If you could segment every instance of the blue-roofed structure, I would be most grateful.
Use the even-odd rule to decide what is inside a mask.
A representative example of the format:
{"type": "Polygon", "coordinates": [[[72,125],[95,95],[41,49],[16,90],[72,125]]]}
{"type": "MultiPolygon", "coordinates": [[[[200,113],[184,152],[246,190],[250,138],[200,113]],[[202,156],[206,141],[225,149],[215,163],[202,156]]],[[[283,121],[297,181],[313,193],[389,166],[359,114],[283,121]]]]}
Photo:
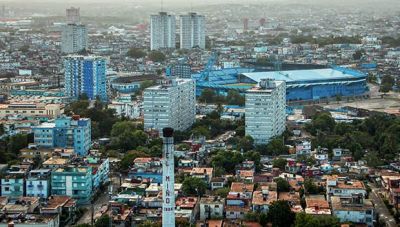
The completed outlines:
{"type": "Polygon", "coordinates": [[[257,83],[262,79],[270,78],[277,80],[282,80],[286,81],[287,91],[287,101],[317,100],[319,99],[330,98],[338,96],[362,96],[368,89],[366,79],[366,74],[355,70],[341,67],[334,67],[332,68],[323,69],[301,70],[281,71],[261,72],[243,73],[240,75],[239,82],[244,83],[257,83]]]}

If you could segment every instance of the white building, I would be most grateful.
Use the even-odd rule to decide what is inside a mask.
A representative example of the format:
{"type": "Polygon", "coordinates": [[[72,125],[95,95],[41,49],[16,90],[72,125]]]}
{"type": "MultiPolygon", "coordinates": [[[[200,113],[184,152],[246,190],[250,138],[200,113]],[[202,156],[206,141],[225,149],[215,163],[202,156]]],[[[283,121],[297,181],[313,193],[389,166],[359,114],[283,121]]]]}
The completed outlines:
{"type": "Polygon", "coordinates": [[[162,128],[171,127],[175,130],[179,131],[183,131],[189,128],[195,121],[196,110],[195,105],[196,105],[195,92],[195,82],[190,79],[177,79],[164,80],[160,85],[150,87],[144,90],[144,96],[143,106],[144,114],[144,126],[145,130],[156,130],[161,133],[162,128]]]}
{"type": "Polygon", "coordinates": [[[166,12],[161,12],[157,15],[151,15],[150,21],[151,25],[150,31],[151,35],[151,50],[156,50],[166,48],[175,48],[176,46],[175,39],[176,27],[176,23],[175,16],[167,14],[166,12]]]}
{"type": "Polygon", "coordinates": [[[332,210],[332,214],[338,218],[339,218],[340,222],[349,222],[357,224],[365,224],[369,227],[373,227],[374,213],[374,207],[372,202],[368,199],[363,199],[363,195],[352,194],[354,195],[347,197],[339,197],[335,196],[331,197],[332,210]]]}
{"type": "Polygon", "coordinates": [[[62,31],[61,44],[61,51],[64,53],[68,54],[72,53],[76,53],[85,49],[87,49],[88,45],[88,35],[87,30],[85,25],[75,24],[68,24],[63,27],[62,31]]]}
{"type": "Polygon", "coordinates": [[[205,17],[201,15],[197,15],[196,13],[188,13],[190,14],[180,16],[180,48],[183,49],[190,49],[194,47],[199,47],[203,49],[205,48],[205,17]]]}
{"type": "Polygon", "coordinates": [[[269,79],[259,81],[259,86],[249,90],[246,92],[245,117],[245,127],[246,135],[251,136],[256,144],[265,144],[269,142],[271,138],[281,135],[285,130],[286,112],[285,114],[286,100],[286,85],[284,81],[276,81],[269,79]]]}
{"type": "Polygon", "coordinates": [[[66,20],[67,24],[76,24],[80,23],[80,8],[76,8],[73,7],[66,9],[66,20]]]}
{"type": "Polygon", "coordinates": [[[224,215],[224,210],[225,200],[224,198],[216,197],[202,197],[200,201],[200,220],[203,221],[207,219],[216,218],[222,218],[224,215]]]}
{"type": "Polygon", "coordinates": [[[326,185],[327,189],[326,191],[328,199],[333,196],[346,197],[350,197],[355,194],[359,195],[363,195],[364,199],[366,197],[367,193],[366,187],[362,181],[354,180],[350,181],[345,178],[341,178],[336,175],[331,175],[333,176],[327,176],[327,183],[326,185]]]}
{"type": "Polygon", "coordinates": [[[116,115],[120,116],[121,117],[126,117],[132,119],[136,119],[140,117],[141,113],[141,107],[142,109],[141,103],[137,102],[113,102],[107,106],[109,109],[113,109],[116,111],[116,115]]]}

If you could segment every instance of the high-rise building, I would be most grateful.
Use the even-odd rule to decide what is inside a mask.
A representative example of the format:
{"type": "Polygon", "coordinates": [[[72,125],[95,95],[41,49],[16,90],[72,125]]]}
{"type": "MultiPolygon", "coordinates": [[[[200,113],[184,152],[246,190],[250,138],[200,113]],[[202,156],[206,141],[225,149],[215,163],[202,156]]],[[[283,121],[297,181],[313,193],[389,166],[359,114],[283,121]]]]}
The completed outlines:
{"type": "Polygon", "coordinates": [[[175,40],[176,26],[175,16],[167,14],[166,12],[160,12],[159,14],[155,15],[151,15],[151,50],[155,50],[169,48],[175,48],[176,46],[175,40]]]}
{"type": "Polygon", "coordinates": [[[107,95],[106,72],[106,59],[102,57],[92,56],[69,56],[64,58],[65,82],[65,96],[73,98],[78,98],[84,94],[92,101],[98,97],[102,101],[107,101],[107,95]]]}
{"type": "Polygon", "coordinates": [[[249,90],[246,92],[245,111],[245,133],[254,139],[255,144],[267,144],[273,137],[281,135],[285,130],[286,112],[286,86],[285,81],[277,81],[270,79],[260,80],[259,86],[249,90]]]}
{"type": "Polygon", "coordinates": [[[183,131],[189,128],[195,121],[195,114],[196,116],[195,107],[196,103],[195,96],[195,82],[190,79],[180,79],[174,78],[163,81],[160,85],[147,88],[144,92],[144,100],[143,104],[144,114],[144,128],[147,130],[156,130],[160,133],[163,128],[170,127],[176,130],[183,131]]]}
{"type": "Polygon", "coordinates": [[[64,117],[57,118],[54,123],[46,122],[32,128],[34,135],[34,142],[38,147],[51,148],[73,148],[75,153],[82,156],[85,156],[89,150],[91,145],[91,123],[90,119],[86,118],[81,118],[78,116],[69,117],[63,116],[64,117]]]}
{"type": "Polygon", "coordinates": [[[243,21],[243,30],[246,31],[249,29],[249,19],[248,18],[244,18],[243,21]]]}
{"type": "Polygon", "coordinates": [[[66,23],[69,24],[79,24],[80,22],[80,8],[76,8],[73,7],[66,9],[66,23]]]}
{"type": "Polygon", "coordinates": [[[162,174],[163,180],[162,194],[163,198],[162,211],[162,226],[175,226],[175,210],[174,175],[174,153],[173,128],[163,128],[163,155],[162,166],[163,170],[162,174]]]}
{"type": "Polygon", "coordinates": [[[61,50],[62,52],[67,54],[76,53],[81,51],[87,49],[88,45],[88,37],[87,30],[85,25],[75,24],[66,24],[62,29],[61,46],[61,50]]]}
{"type": "Polygon", "coordinates": [[[180,18],[180,48],[183,49],[190,49],[194,47],[199,47],[203,49],[205,48],[205,17],[201,15],[199,15],[195,13],[190,13],[187,15],[181,15],[180,18]]]}

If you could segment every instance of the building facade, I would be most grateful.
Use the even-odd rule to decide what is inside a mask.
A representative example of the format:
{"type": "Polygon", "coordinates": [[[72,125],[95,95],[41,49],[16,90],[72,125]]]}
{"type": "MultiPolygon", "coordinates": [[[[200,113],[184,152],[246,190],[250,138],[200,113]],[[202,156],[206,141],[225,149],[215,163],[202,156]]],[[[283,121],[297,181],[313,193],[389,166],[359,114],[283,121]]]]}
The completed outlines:
{"type": "Polygon", "coordinates": [[[64,107],[59,104],[55,104],[33,103],[12,103],[10,104],[4,104],[0,105],[0,118],[3,118],[7,116],[11,116],[20,115],[25,117],[46,116],[51,117],[53,118],[58,116],[63,113],[64,109],[64,107]]]}
{"type": "Polygon", "coordinates": [[[168,48],[168,49],[177,47],[176,46],[175,39],[176,27],[176,23],[175,16],[167,14],[166,12],[160,12],[159,14],[155,15],[151,15],[150,21],[151,25],[150,31],[151,33],[151,50],[155,50],[168,48]]]}
{"type": "Polygon", "coordinates": [[[7,175],[1,179],[1,194],[2,196],[6,196],[10,198],[16,198],[20,197],[25,196],[25,175],[21,172],[22,173],[17,172],[19,173],[11,173],[7,175]]]}
{"type": "Polygon", "coordinates": [[[205,17],[201,15],[199,15],[195,13],[190,13],[187,15],[181,15],[180,18],[180,48],[183,49],[190,49],[195,47],[199,47],[200,48],[205,49],[205,17]]]}
{"type": "Polygon", "coordinates": [[[160,133],[163,128],[170,127],[174,129],[174,130],[183,131],[189,128],[195,121],[196,110],[195,105],[196,105],[195,94],[195,84],[193,80],[189,79],[170,79],[164,81],[159,85],[147,88],[144,92],[144,100],[143,104],[144,114],[144,126],[145,130],[156,130],[160,133]]]}
{"type": "Polygon", "coordinates": [[[107,95],[106,72],[106,59],[101,57],[93,56],[69,56],[64,59],[65,79],[65,96],[76,99],[85,93],[90,100],[94,100],[98,97],[102,101],[107,101],[107,95]]]}
{"type": "Polygon", "coordinates": [[[53,171],[51,177],[52,195],[64,195],[72,197],[74,199],[76,199],[79,204],[85,204],[89,203],[91,199],[93,186],[92,175],[92,167],[64,167],[53,171]]]}
{"type": "Polygon", "coordinates": [[[37,169],[39,170],[34,170],[30,171],[26,181],[26,195],[32,197],[38,197],[42,199],[47,199],[50,195],[50,179],[51,169],[37,169]]]}
{"type": "Polygon", "coordinates": [[[80,23],[80,8],[76,8],[73,7],[66,9],[66,23],[69,24],[76,24],[80,23]]]}
{"type": "Polygon", "coordinates": [[[91,123],[90,119],[86,118],[81,118],[78,116],[68,117],[64,116],[55,120],[55,123],[44,123],[40,125],[33,128],[34,136],[34,140],[35,144],[39,147],[52,148],[73,148],[75,153],[82,156],[86,155],[91,145],[91,123]]]}
{"type": "Polygon", "coordinates": [[[245,111],[245,125],[246,135],[251,136],[256,144],[267,144],[273,137],[281,135],[285,130],[286,112],[285,114],[286,104],[286,89],[284,81],[262,80],[258,87],[251,89],[246,92],[245,111]]]}
{"type": "Polygon", "coordinates": [[[62,28],[61,45],[61,49],[62,53],[69,54],[76,53],[80,51],[85,50],[88,48],[88,36],[87,29],[85,25],[77,24],[67,24],[62,28]]]}

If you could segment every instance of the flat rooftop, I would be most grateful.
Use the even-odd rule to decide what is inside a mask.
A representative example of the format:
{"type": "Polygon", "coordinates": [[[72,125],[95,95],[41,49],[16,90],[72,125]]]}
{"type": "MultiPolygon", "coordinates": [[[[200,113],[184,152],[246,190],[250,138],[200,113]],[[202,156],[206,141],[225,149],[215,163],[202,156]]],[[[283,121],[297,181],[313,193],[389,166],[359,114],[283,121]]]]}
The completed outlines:
{"type": "Polygon", "coordinates": [[[366,75],[358,71],[350,69],[337,67],[335,68],[322,69],[300,70],[281,71],[259,72],[243,73],[243,75],[253,80],[258,83],[261,79],[270,78],[277,80],[282,80],[288,82],[314,81],[327,80],[332,80],[355,79],[362,79],[366,78],[366,75]]]}

